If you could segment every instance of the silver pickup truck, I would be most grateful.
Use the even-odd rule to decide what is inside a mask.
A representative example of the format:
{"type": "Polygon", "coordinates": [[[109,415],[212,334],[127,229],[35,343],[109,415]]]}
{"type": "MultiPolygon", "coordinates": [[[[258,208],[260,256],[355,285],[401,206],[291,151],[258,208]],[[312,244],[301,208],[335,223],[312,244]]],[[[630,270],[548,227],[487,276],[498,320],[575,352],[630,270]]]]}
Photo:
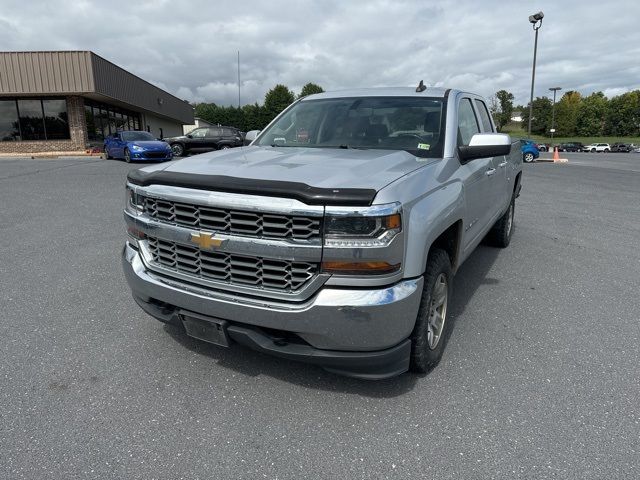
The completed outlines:
{"type": "Polygon", "coordinates": [[[237,343],[275,356],[312,363],[339,374],[371,379],[389,378],[407,371],[426,372],[440,362],[451,321],[447,318],[454,273],[485,237],[496,246],[507,247],[513,233],[514,203],[521,186],[522,161],[519,145],[507,135],[497,134],[484,98],[464,91],[419,88],[367,89],[312,95],[295,102],[265,128],[247,147],[218,151],[130,172],[128,176],[125,216],[128,234],[122,257],[125,274],[137,303],[154,318],[183,327],[188,335],[223,346],[237,343]]]}

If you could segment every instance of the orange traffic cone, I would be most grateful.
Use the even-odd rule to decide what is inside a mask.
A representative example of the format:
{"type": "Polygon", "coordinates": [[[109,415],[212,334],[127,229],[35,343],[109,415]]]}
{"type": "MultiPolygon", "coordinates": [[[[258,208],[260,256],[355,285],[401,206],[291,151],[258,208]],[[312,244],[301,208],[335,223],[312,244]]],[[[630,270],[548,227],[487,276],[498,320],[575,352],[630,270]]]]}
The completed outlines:
{"type": "Polygon", "coordinates": [[[559,154],[559,150],[557,146],[555,148],[554,146],[553,162],[556,163],[567,163],[568,161],[568,159],[564,158],[560,158],[559,154]]]}

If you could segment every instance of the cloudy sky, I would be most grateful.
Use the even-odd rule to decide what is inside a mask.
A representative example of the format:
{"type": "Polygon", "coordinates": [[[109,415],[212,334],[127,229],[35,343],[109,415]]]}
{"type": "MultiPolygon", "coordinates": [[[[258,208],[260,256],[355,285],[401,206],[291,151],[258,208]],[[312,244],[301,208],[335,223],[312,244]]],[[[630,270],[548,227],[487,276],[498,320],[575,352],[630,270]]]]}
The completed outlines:
{"type": "Polygon", "coordinates": [[[90,50],[184,99],[237,105],[237,51],[240,51],[242,104],[262,101],[266,91],[281,82],[298,93],[305,82],[315,82],[327,91],[362,86],[415,86],[421,78],[426,84],[467,89],[488,96],[503,88],[515,94],[516,103],[526,103],[529,97],[534,35],[527,16],[543,9],[545,16],[539,37],[535,95],[548,95],[548,87],[559,86],[587,94],[601,89],[609,97],[640,87],[640,1],[636,0],[471,1],[467,0],[270,1],[177,0],[81,1],[0,0],[0,50],[90,50]]]}

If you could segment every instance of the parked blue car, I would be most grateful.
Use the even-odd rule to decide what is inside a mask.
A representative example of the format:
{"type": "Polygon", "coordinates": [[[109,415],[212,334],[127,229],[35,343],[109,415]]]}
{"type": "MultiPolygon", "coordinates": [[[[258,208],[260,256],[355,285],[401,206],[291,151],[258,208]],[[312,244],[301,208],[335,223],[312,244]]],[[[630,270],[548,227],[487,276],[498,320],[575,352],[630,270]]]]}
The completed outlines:
{"type": "Polygon", "coordinates": [[[532,162],[539,157],[539,151],[535,144],[531,141],[522,139],[521,142],[521,149],[523,157],[523,161],[527,163],[531,163],[532,162]]]}
{"type": "Polygon", "coordinates": [[[168,143],[157,139],[147,132],[141,131],[122,131],[107,137],[104,142],[104,151],[107,159],[116,158],[123,159],[128,163],[132,161],[152,161],[159,162],[171,160],[174,156],[168,143]]]}

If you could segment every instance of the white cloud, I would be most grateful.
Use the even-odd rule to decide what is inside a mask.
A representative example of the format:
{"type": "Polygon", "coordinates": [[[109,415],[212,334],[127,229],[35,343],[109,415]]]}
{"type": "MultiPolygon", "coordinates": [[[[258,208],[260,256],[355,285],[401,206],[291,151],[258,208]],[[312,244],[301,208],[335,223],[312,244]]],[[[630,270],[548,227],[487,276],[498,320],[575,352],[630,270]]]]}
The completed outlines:
{"type": "Polygon", "coordinates": [[[0,0],[0,45],[9,50],[88,49],[184,99],[237,105],[237,51],[241,57],[241,103],[261,102],[269,89],[280,82],[298,92],[305,83],[314,81],[328,90],[365,86],[413,85],[423,78],[427,84],[468,89],[487,96],[503,88],[515,94],[517,104],[528,102],[534,35],[527,16],[540,9],[546,13],[539,35],[535,96],[547,95],[551,85],[587,94],[600,90],[612,95],[640,87],[640,32],[637,27],[638,9],[637,0],[612,0],[605,4],[590,4],[580,0],[541,0],[533,7],[520,2],[453,0],[342,1],[280,0],[244,2],[193,0],[187,3],[162,1],[32,1],[0,0]]]}

